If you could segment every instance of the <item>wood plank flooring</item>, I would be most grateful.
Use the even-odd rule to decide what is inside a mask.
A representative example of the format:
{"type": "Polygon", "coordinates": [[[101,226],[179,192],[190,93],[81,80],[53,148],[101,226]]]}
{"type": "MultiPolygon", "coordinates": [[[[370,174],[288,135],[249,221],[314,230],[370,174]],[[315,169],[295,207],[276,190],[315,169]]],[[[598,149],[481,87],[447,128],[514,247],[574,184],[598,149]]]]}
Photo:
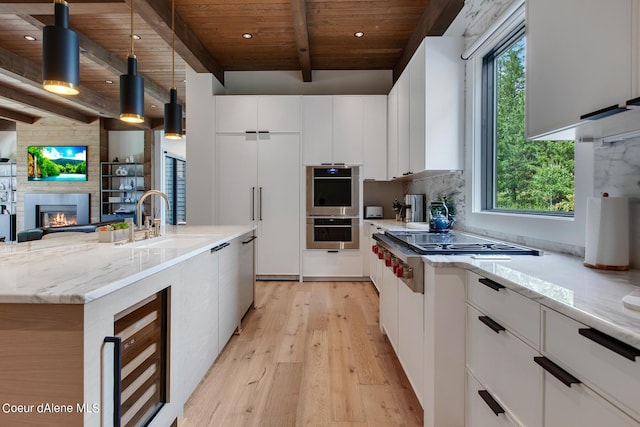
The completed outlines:
{"type": "Polygon", "coordinates": [[[379,299],[371,282],[257,282],[256,309],[249,312],[244,320],[242,334],[233,337],[187,403],[184,415],[179,421],[179,427],[312,426],[423,426],[422,409],[387,339],[380,332],[378,321],[379,299]]]}

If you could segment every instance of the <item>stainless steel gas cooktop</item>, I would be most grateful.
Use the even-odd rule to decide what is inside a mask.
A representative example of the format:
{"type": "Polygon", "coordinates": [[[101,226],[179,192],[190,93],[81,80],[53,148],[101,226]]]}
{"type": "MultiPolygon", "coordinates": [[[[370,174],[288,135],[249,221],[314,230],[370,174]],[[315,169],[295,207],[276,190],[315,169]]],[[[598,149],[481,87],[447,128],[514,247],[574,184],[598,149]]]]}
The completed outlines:
{"type": "Polygon", "coordinates": [[[394,241],[421,255],[431,255],[438,254],[442,255],[467,254],[490,254],[513,255],[542,255],[542,251],[526,247],[481,238],[457,231],[451,231],[447,233],[431,233],[424,231],[388,231],[384,233],[394,241]]]}

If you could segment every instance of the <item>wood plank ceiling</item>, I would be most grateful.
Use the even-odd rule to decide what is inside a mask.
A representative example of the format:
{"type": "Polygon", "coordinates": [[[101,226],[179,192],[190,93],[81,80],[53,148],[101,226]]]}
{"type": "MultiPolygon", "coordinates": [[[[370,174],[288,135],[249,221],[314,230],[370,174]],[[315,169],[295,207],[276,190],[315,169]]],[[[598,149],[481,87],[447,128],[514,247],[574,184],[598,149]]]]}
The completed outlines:
{"type": "MultiPolygon", "coordinates": [[[[302,81],[312,81],[312,70],[350,70],[391,69],[398,76],[422,39],[428,35],[442,35],[464,5],[464,0],[175,0],[176,38],[175,85],[186,113],[185,86],[186,65],[198,72],[211,72],[224,85],[224,71],[300,70],[302,81]],[[356,31],[364,31],[364,38],[353,37],[356,31]],[[243,34],[251,34],[252,38],[243,38],[243,34]]],[[[48,93],[41,88],[42,27],[53,24],[53,3],[45,0],[0,0],[0,119],[33,123],[41,117],[53,115],[88,123],[100,118],[117,118],[119,114],[119,75],[126,73],[126,62],[130,49],[130,0],[69,0],[70,27],[80,35],[80,95],[66,98],[48,93]],[[36,41],[26,41],[25,36],[32,36],[36,41]]],[[[168,92],[172,84],[171,61],[171,0],[135,0],[134,5],[134,33],[141,37],[135,44],[135,54],[138,59],[138,73],[145,78],[145,127],[162,127],[163,104],[168,101],[168,92]]]]}

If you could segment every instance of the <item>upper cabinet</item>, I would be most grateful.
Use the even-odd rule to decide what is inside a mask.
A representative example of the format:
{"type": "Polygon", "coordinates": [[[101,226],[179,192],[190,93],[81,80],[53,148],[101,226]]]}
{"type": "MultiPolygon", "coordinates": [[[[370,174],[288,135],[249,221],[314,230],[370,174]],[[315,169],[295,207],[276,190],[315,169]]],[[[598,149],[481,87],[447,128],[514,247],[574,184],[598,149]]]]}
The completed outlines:
{"type": "Polygon", "coordinates": [[[386,149],[386,95],[321,95],[319,96],[304,96],[302,100],[303,133],[303,160],[305,165],[314,165],[330,163],[342,163],[350,165],[365,165],[365,179],[386,179],[386,161],[384,157],[386,149]],[[379,150],[383,160],[367,152],[371,150],[379,150]],[[367,168],[366,159],[370,159],[372,163],[367,168]]]}
{"type": "Polygon", "coordinates": [[[216,133],[297,133],[301,131],[300,117],[300,96],[274,96],[266,95],[262,96],[246,95],[224,95],[216,97],[216,133]]]}
{"type": "Polygon", "coordinates": [[[526,137],[533,139],[572,139],[581,136],[601,137],[624,130],[624,122],[631,118],[636,124],[639,117],[635,111],[604,120],[588,120],[585,116],[598,118],[619,110],[617,106],[638,95],[638,33],[634,33],[634,21],[636,28],[638,23],[638,0],[618,0],[613,2],[605,0],[537,0],[526,2],[526,137]]]}
{"type": "Polygon", "coordinates": [[[440,170],[457,170],[463,168],[464,64],[460,57],[463,46],[462,37],[427,37],[423,41],[390,93],[389,106],[389,115],[388,178],[395,178],[425,171],[440,170]]]}

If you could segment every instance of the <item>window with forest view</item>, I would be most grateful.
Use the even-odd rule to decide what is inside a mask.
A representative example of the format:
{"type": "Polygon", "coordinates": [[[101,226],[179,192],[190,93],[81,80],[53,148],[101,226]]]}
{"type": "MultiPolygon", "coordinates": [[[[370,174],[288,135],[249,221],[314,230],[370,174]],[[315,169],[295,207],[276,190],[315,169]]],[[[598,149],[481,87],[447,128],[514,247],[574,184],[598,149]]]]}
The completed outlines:
{"type": "Polygon", "coordinates": [[[574,208],[574,141],[526,141],[525,136],[525,41],[523,27],[483,58],[483,153],[484,209],[536,213],[550,213],[572,215],[574,208]]]}

